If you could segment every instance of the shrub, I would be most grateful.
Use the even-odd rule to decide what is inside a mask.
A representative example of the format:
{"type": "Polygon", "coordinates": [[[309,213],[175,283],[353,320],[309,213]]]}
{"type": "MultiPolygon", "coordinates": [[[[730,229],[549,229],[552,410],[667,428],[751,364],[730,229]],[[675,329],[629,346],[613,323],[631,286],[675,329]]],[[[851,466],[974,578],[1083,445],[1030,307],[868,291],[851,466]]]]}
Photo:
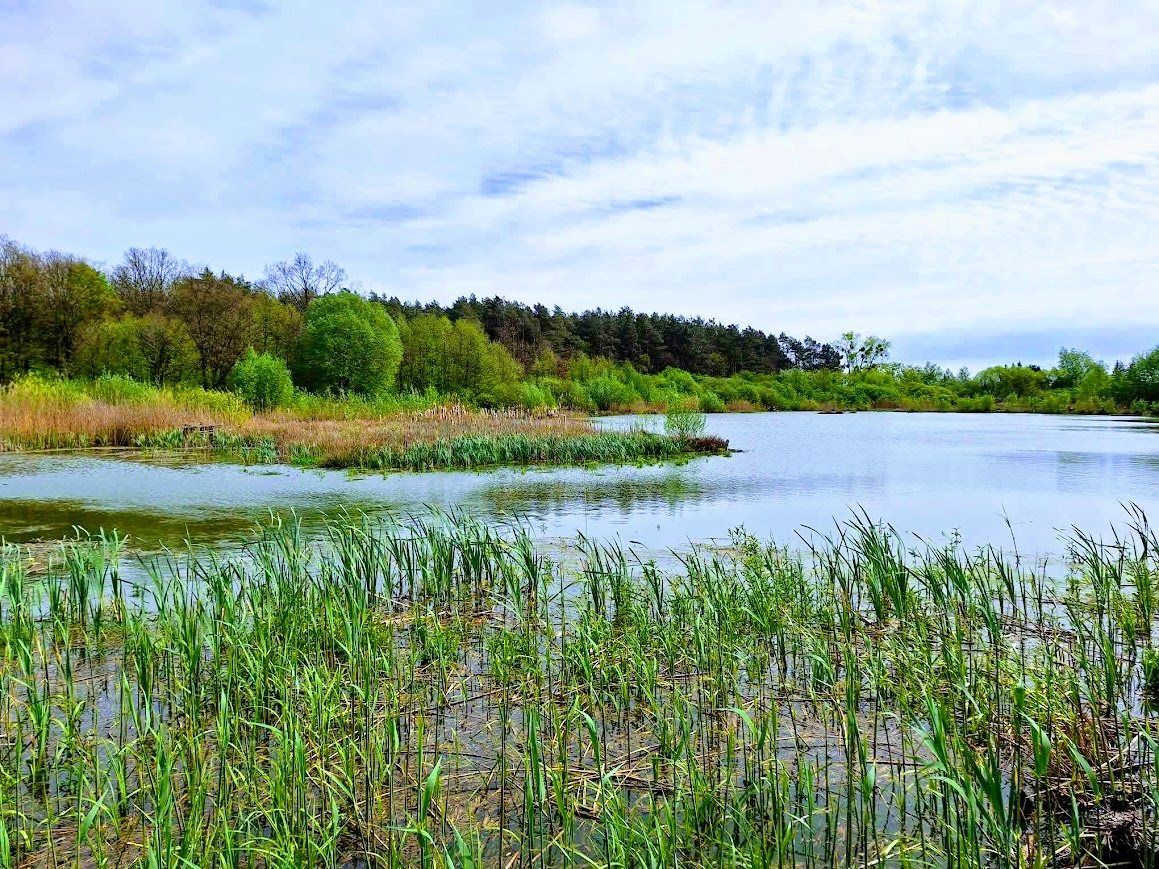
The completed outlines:
{"type": "Polygon", "coordinates": [[[708,390],[701,395],[699,402],[700,410],[706,413],[715,413],[724,412],[726,408],[725,404],[715,392],[708,390]]]}
{"type": "Polygon", "coordinates": [[[254,410],[263,411],[283,406],[289,403],[293,395],[293,384],[289,369],[284,361],[267,353],[257,353],[251,348],[234,366],[229,376],[229,385],[231,389],[241,395],[254,410]]]}
{"type": "Polygon", "coordinates": [[[587,412],[595,412],[598,408],[589,395],[587,391],[581,383],[574,381],[567,381],[560,396],[560,400],[563,405],[570,408],[587,412]]]}
{"type": "Polygon", "coordinates": [[[555,407],[555,401],[549,389],[545,386],[529,382],[518,383],[518,397],[515,404],[532,409],[555,407]]]}
{"type": "Polygon", "coordinates": [[[640,398],[629,385],[611,376],[599,376],[583,384],[590,399],[600,411],[606,411],[618,408],[625,408],[632,404],[640,398]]]}

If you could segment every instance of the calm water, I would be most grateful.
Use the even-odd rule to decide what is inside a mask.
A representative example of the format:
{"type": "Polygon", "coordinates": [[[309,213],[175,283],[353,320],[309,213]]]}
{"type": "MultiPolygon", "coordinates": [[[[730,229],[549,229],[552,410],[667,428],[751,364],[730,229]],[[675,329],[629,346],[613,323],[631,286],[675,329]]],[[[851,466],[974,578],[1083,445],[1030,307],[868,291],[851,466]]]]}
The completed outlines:
{"type": "MultiPolygon", "coordinates": [[[[736,525],[789,543],[803,526],[827,528],[857,506],[901,529],[937,539],[957,529],[969,544],[1010,544],[1007,516],[1023,552],[1057,552],[1059,532],[1073,525],[1098,533],[1125,524],[1124,502],[1134,502],[1159,518],[1159,426],[1136,419],[1113,418],[867,413],[835,415],[780,413],[711,416],[708,427],[743,452],[728,458],[700,459],[678,466],[356,476],[342,472],[217,465],[171,468],[122,460],[69,456],[0,456],[0,536],[19,541],[60,536],[77,524],[90,530],[117,528],[144,546],[177,545],[187,536],[198,542],[235,541],[271,512],[297,511],[309,521],[344,510],[414,512],[431,505],[463,508],[495,518],[522,517],[546,538],[582,533],[633,541],[658,549],[681,547],[690,540],[723,539],[736,525]]],[[[600,422],[608,426],[639,424],[642,419],[614,418],[600,422]]]]}

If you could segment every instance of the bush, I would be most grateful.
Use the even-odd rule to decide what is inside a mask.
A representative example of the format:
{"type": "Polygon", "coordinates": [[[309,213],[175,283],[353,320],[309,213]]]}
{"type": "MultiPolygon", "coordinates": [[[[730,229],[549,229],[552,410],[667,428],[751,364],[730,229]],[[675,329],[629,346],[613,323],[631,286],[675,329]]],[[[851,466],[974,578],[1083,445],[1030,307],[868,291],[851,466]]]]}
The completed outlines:
{"type": "Polygon", "coordinates": [[[242,396],[253,409],[263,411],[283,406],[289,403],[293,395],[293,385],[290,371],[284,361],[267,353],[257,353],[251,348],[234,366],[228,379],[230,389],[242,396]]]}
{"type": "Polygon", "coordinates": [[[556,403],[551,391],[545,386],[528,382],[518,384],[518,394],[517,405],[533,409],[541,409],[554,407],[556,403]]]}
{"type": "Polygon", "coordinates": [[[699,404],[700,410],[706,413],[717,413],[726,411],[726,406],[719,396],[714,392],[710,390],[704,392],[700,397],[699,404]]]}
{"type": "Polygon", "coordinates": [[[561,403],[565,406],[573,409],[591,413],[599,410],[581,383],[574,381],[567,381],[559,398],[561,403]]]}
{"type": "Polygon", "coordinates": [[[606,411],[627,408],[640,398],[629,385],[611,376],[600,376],[583,383],[589,398],[600,411],[606,411]]]}

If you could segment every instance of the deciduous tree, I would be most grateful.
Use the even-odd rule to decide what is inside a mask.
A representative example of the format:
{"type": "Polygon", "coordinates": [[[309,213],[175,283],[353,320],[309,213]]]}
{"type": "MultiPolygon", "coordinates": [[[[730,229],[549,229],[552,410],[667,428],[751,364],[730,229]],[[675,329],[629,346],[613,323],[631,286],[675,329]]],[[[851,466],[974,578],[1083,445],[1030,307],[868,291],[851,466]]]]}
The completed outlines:
{"type": "Polygon", "coordinates": [[[187,262],[175,258],[167,250],[160,248],[128,248],[121,264],[113,268],[110,282],[129,312],[140,315],[163,308],[168,302],[172,290],[181,279],[191,276],[193,270],[187,262]]]}
{"type": "Polygon", "coordinates": [[[230,371],[254,340],[256,331],[254,313],[253,292],[243,280],[224,273],[215,274],[207,269],[199,277],[182,279],[174,288],[171,307],[176,316],[183,322],[197,351],[202,384],[206,388],[222,387],[230,371]]]}
{"type": "Polygon", "coordinates": [[[301,312],[305,312],[312,301],[320,296],[335,292],[341,287],[346,279],[346,271],[329,259],[316,264],[308,254],[299,251],[291,260],[280,261],[267,266],[264,285],[282,301],[295,307],[301,312]]]}
{"type": "Polygon", "coordinates": [[[295,362],[298,381],[311,389],[336,393],[356,393],[369,396],[379,395],[393,389],[402,355],[402,347],[397,326],[384,308],[353,293],[345,291],[315,298],[307,309],[304,329],[295,362]]]}

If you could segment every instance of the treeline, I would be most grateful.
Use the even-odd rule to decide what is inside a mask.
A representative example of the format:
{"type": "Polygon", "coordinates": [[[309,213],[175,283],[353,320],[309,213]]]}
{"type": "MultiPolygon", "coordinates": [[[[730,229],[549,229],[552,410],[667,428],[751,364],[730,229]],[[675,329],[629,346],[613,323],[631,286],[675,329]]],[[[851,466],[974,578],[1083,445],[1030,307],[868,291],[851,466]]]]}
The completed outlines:
{"type": "Polygon", "coordinates": [[[584,370],[592,358],[624,363],[647,375],[675,367],[698,375],[833,369],[842,364],[839,352],[831,345],[698,319],[629,311],[569,313],[492,298],[465,297],[446,307],[371,296],[369,301],[344,290],[346,272],[330,261],[317,263],[305,254],[269,266],[260,281],[193,266],[162,249],[130,248],[120,263],[104,271],[81,257],[57,252],[41,253],[0,237],[0,382],[31,371],[51,370],[83,378],[115,373],[158,385],[193,382],[214,390],[228,386],[237,364],[251,354],[264,357],[267,374],[275,368],[268,359],[281,360],[297,386],[314,390],[373,394],[394,388],[466,395],[486,404],[544,400],[541,390],[520,388],[529,377],[566,377],[572,366],[584,370]]]}
{"type": "Polygon", "coordinates": [[[1062,350],[1055,368],[1005,364],[974,373],[888,363],[889,342],[848,333],[829,344],[704,320],[623,310],[575,313],[492,298],[463,297],[447,307],[351,293],[341,267],[303,255],[269,266],[260,280],[194,267],[161,249],[129,249],[121,262],[105,270],[75,255],[35,251],[0,236],[0,383],[33,373],[93,379],[114,376],[163,387],[196,385],[210,390],[233,389],[257,409],[304,403],[306,395],[419,398],[427,404],[449,398],[480,406],[565,407],[598,412],[699,408],[705,411],[775,409],[1015,410],[1104,413],[1125,409],[1148,413],[1159,404],[1159,348],[1112,367],[1078,350],[1062,350]]]}
{"type": "Polygon", "coordinates": [[[530,368],[546,354],[566,360],[582,355],[629,363],[639,372],[650,374],[674,367],[699,375],[726,376],[742,372],[773,373],[790,368],[806,370],[836,370],[843,363],[838,349],[807,336],[802,341],[782,333],[778,337],[753,328],[721,324],[715,321],[664,314],[634,312],[625,306],[615,313],[598,309],[569,314],[557,306],[551,309],[541,304],[528,305],[495,297],[480,300],[473,295],[460,298],[447,307],[434,302],[423,304],[371,294],[371,298],[382,303],[396,318],[409,319],[422,315],[444,316],[453,321],[467,320],[479,323],[490,339],[503,345],[517,361],[530,368]]]}

